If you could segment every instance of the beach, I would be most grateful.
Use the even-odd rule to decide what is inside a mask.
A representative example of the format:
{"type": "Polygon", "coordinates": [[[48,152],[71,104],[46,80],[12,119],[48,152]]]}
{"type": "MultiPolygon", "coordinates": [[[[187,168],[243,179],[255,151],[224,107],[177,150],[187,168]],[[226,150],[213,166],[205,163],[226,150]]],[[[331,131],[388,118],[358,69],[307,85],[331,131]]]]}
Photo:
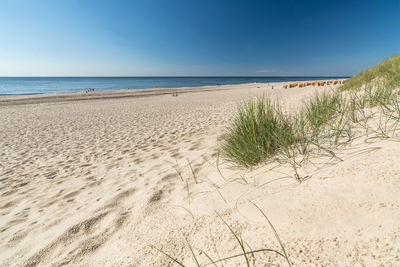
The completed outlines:
{"type": "MultiPolygon", "coordinates": [[[[153,246],[175,257],[189,266],[195,266],[188,244],[205,252],[214,259],[222,258],[242,253],[239,245],[223,220],[244,239],[250,249],[270,248],[279,250],[280,246],[269,224],[250,201],[256,203],[270,219],[285,246],[293,266],[400,266],[400,196],[399,192],[400,178],[400,143],[382,139],[367,143],[360,139],[336,152],[340,160],[322,155],[316,165],[309,164],[298,170],[306,178],[300,185],[293,177],[291,167],[286,165],[261,165],[251,169],[235,168],[218,155],[218,147],[241,102],[264,94],[277,98],[291,113],[316,91],[323,91],[331,86],[283,88],[287,83],[255,83],[247,84],[161,89],[127,90],[39,95],[0,96],[0,266],[55,266],[66,265],[89,266],[173,266],[173,262],[153,246]]],[[[285,260],[274,252],[262,252],[250,256],[255,266],[286,265],[285,260]]],[[[244,266],[244,257],[237,257],[225,262],[225,266],[244,266]]],[[[203,252],[199,257],[203,263],[209,261],[203,252]]]]}

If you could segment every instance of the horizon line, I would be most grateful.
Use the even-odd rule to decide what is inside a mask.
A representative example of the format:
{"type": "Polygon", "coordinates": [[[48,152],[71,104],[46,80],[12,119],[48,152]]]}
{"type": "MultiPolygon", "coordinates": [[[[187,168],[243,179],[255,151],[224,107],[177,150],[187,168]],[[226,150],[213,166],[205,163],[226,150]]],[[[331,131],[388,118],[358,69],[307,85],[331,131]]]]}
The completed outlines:
{"type": "Polygon", "coordinates": [[[353,76],[351,75],[314,75],[316,76],[310,75],[279,75],[273,76],[251,75],[185,75],[181,76],[175,75],[150,75],[128,76],[81,76],[76,76],[0,76],[0,78],[186,78],[184,77],[193,78],[207,78],[211,77],[220,78],[270,78],[293,77],[306,77],[304,78],[311,77],[339,77],[348,78],[353,76]]]}

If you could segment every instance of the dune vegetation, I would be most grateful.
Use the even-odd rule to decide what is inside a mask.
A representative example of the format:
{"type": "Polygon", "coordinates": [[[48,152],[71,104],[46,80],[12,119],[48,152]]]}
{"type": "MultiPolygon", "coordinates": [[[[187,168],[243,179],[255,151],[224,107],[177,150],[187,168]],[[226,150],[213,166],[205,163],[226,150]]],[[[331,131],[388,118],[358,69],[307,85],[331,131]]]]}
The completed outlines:
{"type": "Polygon", "coordinates": [[[296,112],[288,113],[278,100],[265,96],[247,101],[240,106],[235,120],[228,128],[224,139],[220,145],[221,155],[228,161],[235,165],[248,168],[262,163],[266,163],[277,160],[289,163],[294,168],[294,178],[299,182],[303,181],[296,171],[317,151],[327,153],[336,158],[334,151],[343,145],[348,145],[356,138],[366,135],[366,139],[372,137],[367,133],[375,133],[376,137],[389,138],[389,135],[397,133],[400,116],[399,98],[400,62],[400,53],[349,79],[343,86],[335,89],[327,87],[324,92],[317,92],[309,99],[296,112]]]}
{"type": "Polygon", "coordinates": [[[392,56],[372,67],[355,75],[351,78],[347,80],[345,84],[341,86],[340,90],[347,90],[351,89],[355,90],[359,89],[364,86],[373,82],[384,82],[385,86],[394,88],[400,86],[400,53],[392,56]]]}
{"type": "MultiPolygon", "coordinates": [[[[354,140],[362,138],[367,143],[381,138],[389,140],[400,141],[400,92],[399,88],[400,60],[400,53],[359,74],[350,79],[343,85],[337,88],[327,87],[322,91],[317,91],[295,111],[288,112],[279,100],[266,95],[243,102],[239,107],[237,114],[232,124],[228,126],[226,133],[219,146],[217,165],[218,170],[219,155],[235,166],[242,168],[251,168],[259,165],[274,162],[281,164],[289,164],[293,169],[293,178],[300,183],[307,178],[300,175],[298,170],[319,155],[324,154],[339,161],[344,161],[337,154],[341,147],[350,145],[354,140]]],[[[190,250],[194,266],[216,265],[234,258],[241,257],[247,266],[251,266],[248,256],[264,252],[275,253],[282,257],[288,266],[292,266],[289,255],[291,251],[287,251],[277,232],[265,213],[255,204],[251,202],[265,217],[279,244],[280,250],[265,248],[254,250],[246,246],[240,234],[234,231],[228,223],[218,213],[219,217],[235,238],[241,250],[241,253],[223,258],[214,259],[204,251],[193,247],[186,238],[185,247],[190,250]],[[199,260],[199,255],[203,255],[204,264],[199,260]]],[[[159,248],[149,245],[178,265],[185,266],[183,262],[159,248]]],[[[179,176],[183,179],[177,169],[179,176]]]]}

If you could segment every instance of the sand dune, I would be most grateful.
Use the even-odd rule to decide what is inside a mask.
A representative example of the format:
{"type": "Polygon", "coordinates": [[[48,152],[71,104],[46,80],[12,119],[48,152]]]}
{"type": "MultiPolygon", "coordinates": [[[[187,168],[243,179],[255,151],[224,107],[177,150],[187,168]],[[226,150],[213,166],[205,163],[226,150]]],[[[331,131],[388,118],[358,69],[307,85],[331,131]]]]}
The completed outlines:
{"type": "MultiPolygon", "coordinates": [[[[300,185],[290,177],[290,167],[282,165],[270,171],[272,166],[261,166],[252,170],[233,168],[222,160],[218,163],[217,144],[236,111],[237,105],[242,100],[265,93],[278,97],[290,109],[294,109],[315,90],[323,90],[323,87],[283,88],[284,83],[269,84],[254,84],[192,88],[105,92],[53,95],[0,97],[0,266],[74,265],[83,266],[166,266],[173,265],[167,257],[148,245],[153,244],[192,266],[191,252],[182,243],[184,235],[192,245],[207,252],[216,259],[240,253],[240,249],[229,230],[215,212],[219,213],[236,231],[241,231],[244,240],[254,249],[265,247],[279,248],[275,238],[264,218],[247,200],[253,200],[267,213],[280,235],[295,266],[400,266],[400,193],[400,142],[377,140],[372,144],[366,144],[360,140],[350,147],[337,152],[344,161],[323,157],[319,166],[307,166],[299,170],[308,179],[300,185]],[[171,92],[179,92],[179,97],[172,97],[171,92]]],[[[258,253],[250,260],[258,266],[285,265],[281,257],[273,253],[258,253]]],[[[243,266],[243,258],[234,258],[225,266],[243,266]]],[[[203,254],[199,259],[208,262],[203,254]]]]}

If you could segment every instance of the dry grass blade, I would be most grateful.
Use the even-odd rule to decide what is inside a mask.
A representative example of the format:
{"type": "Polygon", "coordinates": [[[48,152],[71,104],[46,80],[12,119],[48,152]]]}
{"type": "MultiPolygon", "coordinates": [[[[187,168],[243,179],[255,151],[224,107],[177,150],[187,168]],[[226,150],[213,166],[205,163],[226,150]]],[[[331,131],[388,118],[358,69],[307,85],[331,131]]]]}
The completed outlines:
{"type": "Polygon", "coordinates": [[[177,173],[181,180],[182,181],[184,181],[182,174],[182,172],[179,166],[177,159],[175,157],[176,165],[177,166],[173,166],[173,167],[177,173]]]}
{"type": "Polygon", "coordinates": [[[220,158],[220,154],[219,150],[218,150],[216,162],[216,167],[220,175],[225,182],[227,180],[222,173],[219,166],[220,158]]]}
{"type": "Polygon", "coordinates": [[[186,180],[186,184],[188,197],[188,202],[190,206],[190,197],[191,199],[189,185],[188,180],[186,180]]]}
{"type": "Polygon", "coordinates": [[[195,173],[189,160],[188,158],[187,160],[188,164],[191,170],[193,177],[194,180],[197,185],[198,183],[195,173]]]}

